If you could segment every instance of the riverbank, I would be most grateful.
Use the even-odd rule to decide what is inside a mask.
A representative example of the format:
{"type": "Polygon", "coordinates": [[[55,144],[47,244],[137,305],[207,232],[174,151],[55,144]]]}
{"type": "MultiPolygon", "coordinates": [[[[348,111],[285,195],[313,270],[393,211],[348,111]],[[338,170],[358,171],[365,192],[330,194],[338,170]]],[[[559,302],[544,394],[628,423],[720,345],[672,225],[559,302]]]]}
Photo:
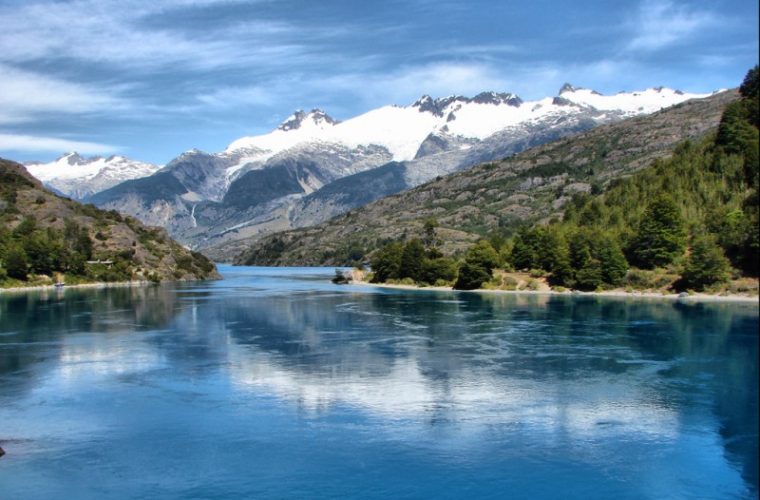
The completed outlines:
{"type": "Polygon", "coordinates": [[[99,289],[106,288],[129,287],[141,287],[153,284],[155,283],[147,280],[139,281],[113,282],[102,282],[82,283],[67,285],[60,287],[55,286],[55,284],[37,285],[18,287],[0,288],[0,294],[5,293],[21,293],[35,291],[46,291],[72,289],[94,288],[99,289]]]}
{"type": "Polygon", "coordinates": [[[685,294],[669,294],[657,292],[616,290],[586,292],[574,290],[559,291],[547,289],[541,290],[504,290],[492,289],[456,290],[448,286],[430,286],[422,287],[417,285],[374,283],[354,278],[350,284],[356,285],[405,290],[417,290],[478,293],[482,294],[547,295],[582,297],[604,297],[661,299],[677,301],[702,302],[727,302],[760,303],[760,297],[755,296],[732,294],[720,295],[701,293],[685,294]]]}

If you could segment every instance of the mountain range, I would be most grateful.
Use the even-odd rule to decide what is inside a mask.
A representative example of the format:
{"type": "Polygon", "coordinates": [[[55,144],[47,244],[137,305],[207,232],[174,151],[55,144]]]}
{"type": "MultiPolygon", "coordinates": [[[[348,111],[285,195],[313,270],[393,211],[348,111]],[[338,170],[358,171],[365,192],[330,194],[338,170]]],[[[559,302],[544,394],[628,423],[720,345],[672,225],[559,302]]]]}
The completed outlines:
{"type": "Polygon", "coordinates": [[[26,169],[49,188],[63,195],[80,200],[128,180],[148,176],[156,172],[161,167],[148,163],[129,159],[123,156],[112,156],[105,158],[98,156],[88,158],[81,156],[75,152],[70,152],[49,163],[33,162],[25,164],[26,169]]]}
{"type": "Polygon", "coordinates": [[[29,165],[30,171],[49,186],[64,194],[136,217],[147,224],[165,227],[176,239],[196,249],[222,246],[238,240],[250,241],[275,232],[317,224],[378,199],[420,185],[424,182],[486,162],[510,156],[531,147],[607,123],[657,111],[690,99],[707,97],[665,88],[653,88],[638,92],[623,92],[610,96],[565,84],[556,96],[528,102],[511,93],[484,92],[474,97],[453,96],[436,99],[425,95],[409,106],[385,106],[344,121],[335,120],[322,110],[297,111],[271,133],[237,139],[219,154],[193,150],[185,152],[162,167],[127,160],[120,157],[82,161],[77,155],[68,155],[51,165],[29,165]],[[105,164],[122,160],[120,183],[105,164]],[[111,185],[97,184],[106,179],[111,185]]]}
{"type": "Polygon", "coordinates": [[[317,225],[230,243],[206,250],[207,254],[218,260],[228,260],[237,256],[235,263],[249,265],[345,265],[364,261],[373,251],[389,241],[401,241],[425,234],[426,221],[435,220],[435,236],[440,242],[440,250],[446,255],[460,253],[485,234],[499,229],[507,234],[523,225],[562,217],[564,207],[578,193],[601,193],[615,182],[651,164],[653,160],[670,155],[677,144],[685,140],[696,140],[715,130],[727,105],[739,99],[737,91],[725,91],[703,99],[691,100],[652,114],[600,126],[582,133],[533,148],[511,157],[483,163],[467,170],[433,180],[417,187],[373,202],[317,225]]]}

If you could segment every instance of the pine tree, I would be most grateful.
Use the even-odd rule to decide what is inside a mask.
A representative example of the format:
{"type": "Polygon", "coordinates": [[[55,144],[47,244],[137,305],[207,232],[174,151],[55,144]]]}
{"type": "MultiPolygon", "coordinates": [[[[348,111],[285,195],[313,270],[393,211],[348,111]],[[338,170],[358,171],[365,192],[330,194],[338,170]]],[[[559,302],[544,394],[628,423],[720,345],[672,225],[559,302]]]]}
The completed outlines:
{"type": "Polygon", "coordinates": [[[678,207],[669,195],[661,195],[647,207],[632,246],[632,253],[638,265],[644,268],[660,267],[672,263],[674,259],[682,254],[685,248],[685,224],[678,207]]]}
{"type": "Polygon", "coordinates": [[[425,249],[422,243],[419,239],[415,238],[406,243],[401,256],[401,260],[398,273],[400,279],[406,278],[410,278],[415,281],[419,281],[423,273],[423,262],[425,258],[425,249]]]}
{"type": "Polygon", "coordinates": [[[5,258],[5,266],[8,276],[20,280],[26,280],[28,271],[28,264],[27,257],[23,249],[17,246],[12,246],[7,250],[5,258]]]}
{"type": "Polygon", "coordinates": [[[692,244],[691,253],[686,261],[682,276],[683,284],[688,288],[702,290],[712,285],[726,282],[730,277],[730,264],[723,251],[717,244],[712,236],[707,235],[695,238],[692,244]]]}
{"type": "Polygon", "coordinates": [[[622,283],[629,268],[628,263],[620,247],[614,239],[608,236],[604,236],[599,243],[599,258],[602,270],[602,278],[605,283],[616,286],[622,283]]]}

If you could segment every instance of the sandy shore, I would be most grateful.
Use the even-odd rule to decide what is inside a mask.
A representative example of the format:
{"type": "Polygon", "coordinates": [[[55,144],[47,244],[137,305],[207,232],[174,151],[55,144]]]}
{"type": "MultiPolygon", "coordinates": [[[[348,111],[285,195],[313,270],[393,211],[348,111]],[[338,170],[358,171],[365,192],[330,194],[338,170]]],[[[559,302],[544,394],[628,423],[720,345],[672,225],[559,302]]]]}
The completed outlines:
{"type": "Polygon", "coordinates": [[[487,294],[541,295],[604,297],[633,298],[645,298],[695,302],[727,302],[760,303],[760,298],[756,296],[738,295],[734,294],[724,295],[716,295],[700,293],[683,296],[679,294],[666,294],[655,292],[627,292],[623,290],[615,290],[596,292],[566,291],[562,292],[549,290],[534,291],[530,290],[500,290],[482,289],[463,291],[465,290],[455,290],[451,287],[421,287],[413,285],[385,284],[379,284],[353,280],[351,284],[356,285],[407,290],[448,291],[487,294]]]}
{"type": "Polygon", "coordinates": [[[19,287],[0,288],[0,294],[5,293],[30,292],[33,291],[47,291],[71,289],[93,288],[97,289],[123,287],[138,287],[150,285],[152,282],[146,280],[142,281],[112,282],[98,282],[67,285],[61,288],[59,288],[54,285],[43,285],[19,287]]]}

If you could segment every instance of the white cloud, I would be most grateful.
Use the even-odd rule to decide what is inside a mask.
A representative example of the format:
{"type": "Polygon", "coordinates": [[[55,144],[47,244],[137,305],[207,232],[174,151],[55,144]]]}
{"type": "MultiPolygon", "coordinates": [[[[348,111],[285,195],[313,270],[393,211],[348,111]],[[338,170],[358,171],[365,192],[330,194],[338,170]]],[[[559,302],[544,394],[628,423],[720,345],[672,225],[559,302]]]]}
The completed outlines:
{"type": "Polygon", "coordinates": [[[16,134],[8,134],[0,133],[0,150],[7,151],[30,153],[59,153],[63,151],[76,151],[83,154],[104,154],[119,152],[122,148],[118,146],[93,142],[79,141],[50,137],[16,134]]]}
{"type": "Polygon", "coordinates": [[[260,86],[250,86],[246,87],[231,87],[221,88],[208,93],[200,94],[195,98],[203,104],[215,108],[228,108],[243,105],[265,106],[270,105],[274,102],[275,95],[270,91],[260,86]]]}
{"type": "Polygon", "coordinates": [[[712,12],[691,10],[670,0],[645,0],[640,4],[636,18],[628,25],[634,30],[634,36],[627,46],[628,51],[653,51],[665,48],[689,38],[700,31],[720,23],[719,16],[712,12]]]}
{"type": "Polygon", "coordinates": [[[452,94],[472,95],[488,89],[498,90],[508,88],[510,82],[486,64],[454,63],[435,63],[422,66],[405,67],[389,73],[347,73],[308,82],[309,87],[331,93],[338,90],[356,95],[366,102],[381,103],[409,104],[423,93],[433,96],[444,96],[452,94]]]}
{"type": "Polygon", "coordinates": [[[244,23],[231,22],[216,28],[212,27],[189,34],[180,31],[181,24],[172,25],[170,17],[172,8],[202,6],[243,2],[221,1],[194,1],[172,0],[165,2],[152,2],[101,0],[79,0],[71,2],[58,2],[30,3],[16,8],[0,7],[0,16],[3,20],[3,28],[0,32],[0,60],[13,63],[37,60],[68,58],[94,63],[106,63],[133,70],[154,69],[179,65],[184,68],[205,70],[248,63],[277,61],[274,56],[283,58],[301,56],[306,49],[299,44],[282,41],[283,35],[296,34],[297,30],[285,22],[248,20],[244,23]],[[149,24],[166,17],[165,29],[149,24]]]}
{"type": "Polygon", "coordinates": [[[43,113],[86,113],[106,110],[110,111],[127,109],[129,105],[125,100],[110,92],[83,84],[74,83],[25,71],[0,63],[0,119],[0,123],[13,123],[31,121],[43,113]]]}

